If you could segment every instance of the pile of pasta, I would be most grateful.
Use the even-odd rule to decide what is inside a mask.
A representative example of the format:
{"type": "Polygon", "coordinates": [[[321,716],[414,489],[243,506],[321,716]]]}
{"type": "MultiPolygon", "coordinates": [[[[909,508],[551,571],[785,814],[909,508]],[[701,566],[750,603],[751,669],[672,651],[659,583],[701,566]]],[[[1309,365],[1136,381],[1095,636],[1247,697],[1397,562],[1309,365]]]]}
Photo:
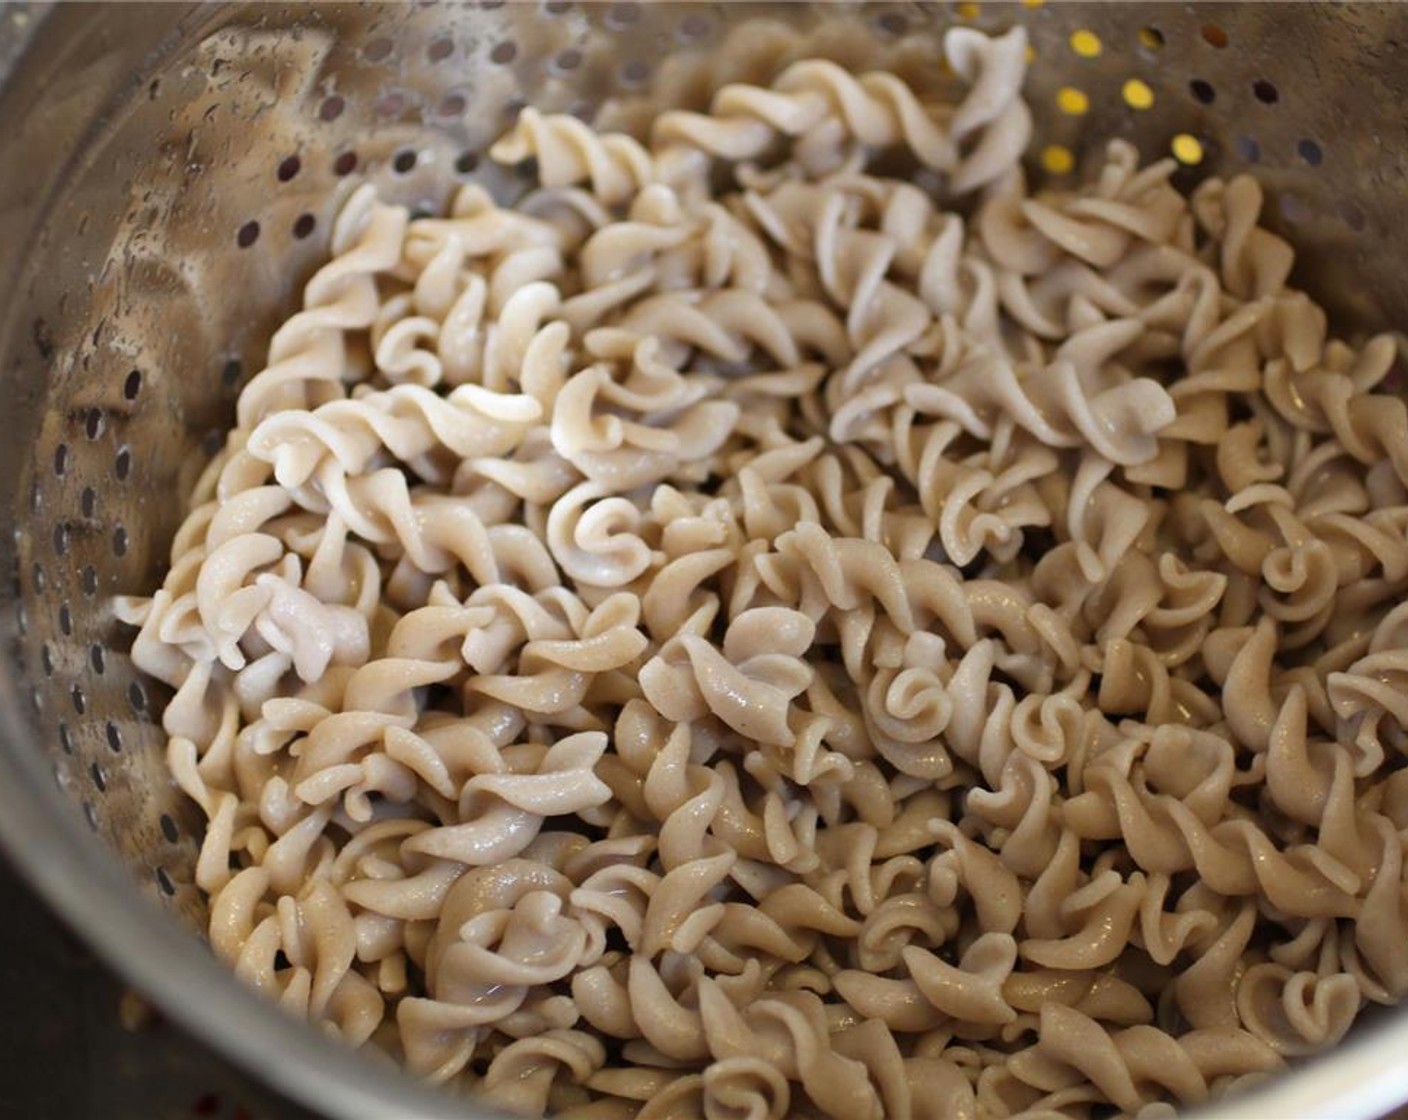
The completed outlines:
{"type": "Polygon", "coordinates": [[[959,89],[951,104],[923,100],[895,77],[802,60],[764,87],[722,87],[707,113],[665,112],[646,143],[526,108],[491,155],[535,167],[535,186],[510,206],[466,185],[443,217],[416,218],[362,186],[339,214],[331,254],[239,399],[237,425],[198,487],[160,591],[120,602],[138,666],[175,689],[164,715],[172,774],[208,818],[195,881],[209,896],[213,949],[253,986],[350,1043],[388,1050],[417,1074],[521,1112],[596,1120],[1159,1116],[1241,1087],[1341,1038],[1363,1007],[1408,993],[1404,833],[1408,822],[1408,411],[1380,386],[1397,357],[1388,335],[1354,346],[1329,335],[1324,311],[1287,281],[1293,249],[1258,224],[1263,194],[1252,178],[1208,179],[1187,198],[1118,140],[1083,187],[1030,191],[1021,163],[1032,125],[1021,95],[1026,37],[953,29],[944,43],[959,89]]]}

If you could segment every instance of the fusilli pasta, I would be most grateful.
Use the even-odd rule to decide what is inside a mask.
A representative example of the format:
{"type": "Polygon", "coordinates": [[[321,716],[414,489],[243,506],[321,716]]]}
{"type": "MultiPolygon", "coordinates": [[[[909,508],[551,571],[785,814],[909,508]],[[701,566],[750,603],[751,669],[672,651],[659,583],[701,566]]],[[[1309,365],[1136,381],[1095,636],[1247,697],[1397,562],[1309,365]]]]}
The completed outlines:
{"type": "Polygon", "coordinates": [[[291,1012],[522,1115],[729,1120],[1154,1116],[1237,1089],[1343,1037],[1363,1006],[1408,996],[1408,770],[1408,408],[1377,390],[1397,356],[1394,338],[1340,341],[1307,295],[1288,287],[1292,247],[1259,225],[1264,196],[1251,178],[1211,179],[1186,198],[1121,140],[1080,189],[1031,191],[1020,163],[1032,125],[1021,95],[1026,35],[951,30],[944,45],[963,92],[954,105],[928,102],[894,76],[802,60],[765,86],[726,84],[705,113],[666,112],[646,142],[526,108],[492,157],[535,161],[539,187],[512,208],[468,185],[443,217],[417,218],[360,187],[341,211],[326,263],[240,398],[236,427],[199,484],[161,589],[117,607],[136,628],[134,662],[175,691],[164,712],[172,775],[209,818],[197,868],[216,954],[291,1012]]]}

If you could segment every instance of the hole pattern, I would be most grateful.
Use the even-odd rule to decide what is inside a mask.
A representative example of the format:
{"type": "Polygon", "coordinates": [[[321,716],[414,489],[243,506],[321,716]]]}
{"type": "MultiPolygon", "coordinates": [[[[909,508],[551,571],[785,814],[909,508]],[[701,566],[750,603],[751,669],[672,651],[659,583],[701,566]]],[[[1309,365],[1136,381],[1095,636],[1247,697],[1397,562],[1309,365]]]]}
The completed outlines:
{"type": "Polygon", "coordinates": [[[1240,158],[1245,162],[1254,164],[1260,161],[1261,154],[1259,142],[1253,137],[1249,135],[1245,135],[1238,138],[1236,142],[1236,151],[1240,158]]]}
{"type": "Polygon", "coordinates": [[[345,151],[337,156],[333,164],[334,174],[340,177],[348,175],[356,169],[358,161],[356,153],[352,151],[345,151]]]}
{"type": "Polygon", "coordinates": [[[401,91],[393,90],[385,93],[376,100],[375,108],[378,115],[387,118],[395,118],[400,116],[405,110],[409,102],[407,95],[401,91]]]}
{"type": "Polygon", "coordinates": [[[1192,97],[1200,103],[1206,105],[1212,104],[1216,98],[1216,91],[1210,83],[1202,79],[1195,79],[1189,82],[1189,91],[1192,97]]]}
{"type": "Polygon", "coordinates": [[[1097,57],[1102,53],[1103,47],[1102,41],[1096,33],[1087,29],[1081,29],[1072,33],[1069,40],[1071,49],[1080,57],[1089,59],[1097,57]]]}
{"type": "Polygon", "coordinates": [[[288,182],[296,176],[301,168],[301,159],[296,155],[291,155],[280,162],[277,169],[277,177],[280,182],[288,182]]]}
{"type": "Polygon", "coordinates": [[[583,60],[582,52],[575,48],[566,48],[558,53],[554,58],[550,66],[551,72],[558,75],[569,74],[580,66],[583,60]]]}
{"type": "Polygon", "coordinates": [[[1200,30],[1201,36],[1205,43],[1219,50],[1226,49],[1230,41],[1228,34],[1221,26],[1215,23],[1205,23],[1200,30]]]}
{"type": "Polygon", "coordinates": [[[514,60],[517,55],[517,44],[511,40],[505,40],[496,44],[490,51],[490,61],[500,65],[506,65],[514,60]]]}
{"type": "Polygon", "coordinates": [[[620,84],[627,87],[639,86],[644,84],[650,77],[651,69],[649,63],[638,59],[632,59],[623,64],[619,77],[620,84]]]}
{"type": "Polygon", "coordinates": [[[1131,108],[1140,111],[1148,110],[1154,104],[1155,96],[1151,87],[1141,79],[1135,78],[1129,78],[1124,84],[1121,91],[1124,102],[1131,108]]]}
{"type": "Polygon", "coordinates": [[[1266,79],[1257,79],[1253,84],[1253,93],[1257,101],[1267,105],[1276,104],[1279,100],[1279,93],[1276,86],[1266,79]]]}
{"type": "Polygon", "coordinates": [[[304,239],[312,233],[316,225],[316,220],[313,214],[305,212],[297,218],[292,228],[293,236],[297,239],[304,239]]]}
{"type": "Polygon", "coordinates": [[[1057,96],[1057,104],[1061,111],[1069,115],[1077,116],[1087,114],[1089,107],[1089,98],[1083,91],[1069,86],[1059,89],[1057,96]]]}
{"type": "Polygon", "coordinates": [[[236,237],[237,245],[242,249],[250,248],[258,239],[260,234],[260,226],[258,221],[250,220],[240,227],[236,237]]]}
{"type": "Polygon", "coordinates": [[[120,728],[116,724],[110,720],[105,723],[105,737],[110,750],[115,753],[121,752],[123,744],[120,728]]]}
{"type": "Polygon", "coordinates": [[[1156,51],[1162,49],[1165,44],[1165,36],[1160,29],[1152,25],[1146,25],[1139,30],[1138,35],[1139,44],[1147,51],[1156,51]]]}
{"type": "Polygon", "coordinates": [[[1323,161],[1323,152],[1319,144],[1311,139],[1307,138],[1299,141],[1296,150],[1301,159],[1311,166],[1316,167],[1320,166],[1323,161]]]}
{"type": "Polygon", "coordinates": [[[892,10],[881,13],[875,20],[875,28],[884,36],[896,38],[906,33],[909,27],[909,22],[906,16],[901,12],[892,10]]]}
{"type": "Polygon", "coordinates": [[[701,40],[709,35],[713,27],[712,20],[702,12],[690,12],[679,21],[677,32],[679,39],[685,42],[692,42],[701,40]]]}
{"type": "Polygon", "coordinates": [[[1042,150],[1041,157],[1042,166],[1050,175],[1067,175],[1073,170],[1075,163],[1074,155],[1069,148],[1059,145],[1049,145],[1042,150]]]}
{"type": "Polygon", "coordinates": [[[143,380],[141,369],[134,369],[129,372],[124,381],[123,396],[129,402],[136,401],[141,391],[143,380]]]}
{"type": "Polygon", "coordinates": [[[168,814],[162,814],[160,818],[160,827],[163,835],[167,842],[173,844],[178,842],[180,835],[178,828],[173,818],[168,814]]]}
{"type": "Polygon", "coordinates": [[[393,167],[396,172],[402,174],[408,173],[416,166],[417,156],[415,152],[410,150],[402,150],[396,154],[393,160],[393,167]]]}
{"type": "Polygon", "coordinates": [[[1204,147],[1202,142],[1196,137],[1188,133],[1180,133],[1174,136],[1170,144],[1170,149],[1174,157],[1181,163],[1188,166],[1195,166],[1201,163],[1204,157],[1204,147]]]}
{"type": "Polygon", "coordinates": [[[626,2],[613,3],[609,8],[605,17],[605,24],[610,29],[616,30],[628,27],[639,20],[641,13],[641,5],[633,0],[626,0],[626,2]]]}

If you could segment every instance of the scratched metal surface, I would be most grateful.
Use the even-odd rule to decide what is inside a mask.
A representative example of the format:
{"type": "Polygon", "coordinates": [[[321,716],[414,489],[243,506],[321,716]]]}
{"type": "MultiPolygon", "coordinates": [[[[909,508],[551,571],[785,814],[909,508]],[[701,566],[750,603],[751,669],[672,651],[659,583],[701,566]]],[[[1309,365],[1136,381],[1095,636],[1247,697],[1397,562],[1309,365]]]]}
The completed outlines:
{"type": "MultiPolygon", "coordinates": [[[[877,56],[914,76],[933,75],[936,33],[976,4],[799,5],[583,5],[551,0],[521,5],[58,5],[36,34],[45,4],[0,8],[0,70],[24,74],[4,90],[0,143],[0,189],[0,409],[11,431],[37,431],[37,441],[0,439],[0,516],[19,530],[0,536],[0,822],[24,864],[74,924],[225,1049],[332,1110],[370,1116],[379,1102],[412,1100],[409,1091],[254,1004],[177,922],[199,927],[203,904],[190,879],[200,821],[170,784],[160,753],[159,695],[136,677],[105,602],[111,593],[151,585],[174,526],[189,453],[228,419],[238,384],[258,366],[266,333],[317,256],[339,198],[364,173],[395,197],[438,205],[458,178],[486,176],[481,148],[523,101],[639,124],[654,98],[698,104],[719,70],[704,64],[737,20],[766,11],[836,57],[877,56]],[[302,169],[285,183],[273,171],[295,152],[302,169]],[[259,223],[249,251],[237,248],[237,230],[259,223]],[[316,219],[313,237],[294,235],[305,215],[316,219]],[[416,153],[411,174],[394,169],[405,151],[416,153]],[[338,172],[349,153],[356,175],[338,172]]],[[[1200,137],[1208,159],[1184,176],[1254,169],[1272,194],[1274,222],[1305,248],[1300,279],[1353,325],[1408,321],[1408,274],[1396,245],[1408,175],[1408,6],[1152,4],[982,5],[976,19],[989,26],[1026,20],[1038,54],[1029,86],[1042,143],[1062,144],[1083,160],[1114,134],[1135,139],[1146,157],[1162,154],[1177,131],[1200,137]],[[1090,95],[1090,113],[1077,120],[1055,110],[1055,88],[1073,80],[1090,95]],[[1104,45],[1098,59],[1073,58],[1068,37],[1078,27],[1096,29],[1104,45]],[[1154,89],[1154,109],[1138,114],[1119,95],[1131,75],[1154,89]]],[[[87,952],[49,934],[28,902],[1,918],[0,1117],[118,1117],[129,1086],[140,1118],[180,1116],[226,1068],[169,1026],[118,1035],[117,985],[87,952]]],[[[741,43],[728,64],[751,65],[741,43]]]]}

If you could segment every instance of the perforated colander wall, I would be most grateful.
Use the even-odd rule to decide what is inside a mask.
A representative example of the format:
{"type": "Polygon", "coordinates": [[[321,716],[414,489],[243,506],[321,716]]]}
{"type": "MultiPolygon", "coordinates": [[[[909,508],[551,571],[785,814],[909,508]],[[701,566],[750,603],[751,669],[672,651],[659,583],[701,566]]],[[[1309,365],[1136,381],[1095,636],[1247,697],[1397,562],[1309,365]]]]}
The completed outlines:
{"type": "Polygon", "coordinates": [[[197,816],[173,789],[164,766],[160,690],[134,673],[109,598],[155,586],[189,486],[230,420],[239,387],[263,364],[264,342],[321,256],[333,215],[355,181],[373,180],[387,195],[434,211],[467,178],[510,196],[524,181],[482,155],[525,103],[576,114],[602,127],[641,131],[660,105],[702,107],[724,81],[763,81],[793,57],[821,54],[856,68],[888,67],[922,88],[944,83],[939,36],[955,21],[996,29],[1019,19],[1030,28],[1034,62],[1028,92],[1038,122],[1032,172],[1067,177],[1112,136],[1133,139],[1146,159],[1173,152],[1187,186],[1204,174],[1254,169],[1273,200],[1273,221],[1303,249],[1298,279],[1353,327],[1408,321],[1408,286],[1397,250],[1408,147],[1407,11],[1391,6],[956,4],[835,5],[490,3],[472,5],[59,9],[33,39],[24,79],[7,91],[5,157],[26,172],[0,187],[0,239],[7,261],[0,475],[14,530],[4,543],[6,662],[30,733],[6,750],[43,753],[83,827],[121,856],[147,890],[196,921],[202,905],[191,883],[197,816]]]}

